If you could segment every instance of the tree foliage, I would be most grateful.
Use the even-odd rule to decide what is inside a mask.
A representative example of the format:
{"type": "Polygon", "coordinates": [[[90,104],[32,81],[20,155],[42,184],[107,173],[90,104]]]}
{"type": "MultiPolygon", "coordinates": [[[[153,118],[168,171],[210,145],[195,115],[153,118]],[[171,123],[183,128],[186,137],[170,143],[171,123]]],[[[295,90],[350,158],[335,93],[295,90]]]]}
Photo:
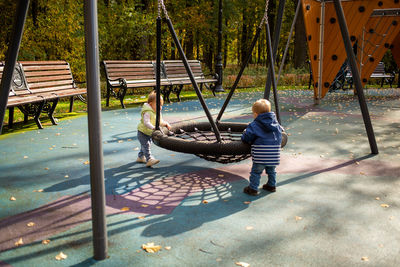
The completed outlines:
{"type": "MultiPolygon", "coordinates": [[[[85,80],[85,60],[83,6],[83,0],[31,0],[18,60],[65,60],[70,63],[75,76],[79,80],[85,80]]],[[[156,36],[155,31],[158,7],[156,0],[104,0],[98,2],[98,18],[100,59],[155,59],[156,36]]],[[[188,58],[196,58],[206,63],[210,70],[214,67],[217,53],[218,0],[165,0],[167,9],[183,48],[188,58]]],[[[222,53],[227,64],[241,64],[262,17],[264,13],[265,5],[265,0],[223,0],[223,49],[222,53]]],[[[16,6],[15,1],[0,1],[2,27],[0,27],[0,60],[4,60],[12,28],[16,6]]],[[[277,60],[282,56],[284,48],[294,13],[296,0],[286,0],[287,4],[281,34],[277,60]]],[[[265,31],[263,30],[258,42],[252,54],[251,63],[265,65],[267,61],[267,52],[265,31]]],[[[179,57],[166,25],[163,23],[162,50],[163,59],[173,59],[179,57]]],[[[269,0],[269,21],[272,34],[278,0],[269,0]]],[[[293,58],[293,40],[289,52],[289,63],[293,58]]]]}

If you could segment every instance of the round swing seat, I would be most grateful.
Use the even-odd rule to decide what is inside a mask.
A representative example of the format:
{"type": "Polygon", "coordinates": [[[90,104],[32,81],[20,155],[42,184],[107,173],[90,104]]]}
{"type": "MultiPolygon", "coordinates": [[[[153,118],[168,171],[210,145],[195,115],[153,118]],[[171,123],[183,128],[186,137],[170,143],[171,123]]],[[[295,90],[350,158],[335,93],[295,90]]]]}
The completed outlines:
{"type": "MultiPolygon", "coordinates": [[[[222,141],[218,142],[209,122],[192,122],[188,121],[173,125],[170,131],[163,130],[169,134],[165,134],[160,130],[153,131],[152,138],[155,144],[166,149],[178,152],[194,154],[197,156],[206,160],[222,163],[230,163],[245,160],[251,156],[251,146],[241,141],[241,136],[248,123],[222,122],[216,123],[220,132],[222,141]]],[[[282,134],[282,147],[287,143],[287,134],[282,134]]]]}

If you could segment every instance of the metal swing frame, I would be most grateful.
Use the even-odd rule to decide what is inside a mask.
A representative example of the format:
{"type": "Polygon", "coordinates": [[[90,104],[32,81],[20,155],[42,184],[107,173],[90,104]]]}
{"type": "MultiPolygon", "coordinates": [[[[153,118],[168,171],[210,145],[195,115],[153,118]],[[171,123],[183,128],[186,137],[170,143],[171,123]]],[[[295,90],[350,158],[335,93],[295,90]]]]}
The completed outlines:
{"type": "MultiPolygon", "coordinates": [[[[179,41],[170,18],[169,17],[163,0],[158,0],[157,35],[156,87],[157,98],[156,119],[156,129],[153,133],[152,137],[155,144],[167,149],[179,152],[194,154],[207,160],[223,163],[235,162],[250,157],[250,145],[243,143],[240,138],[241,134],[248,124],[246,123],[224,123],[220,121],[223,114],[239,82],[245,68],[251,58],[251,54],[259,36],[263,25],[266,24],[269,53],[272,53],[272,47],[267,16],[268,12],[268,0],[266,2],[264,15],[258,27],[244,62],[234,83],[215,121],[211,115],[197,84],[185,54],[179,41]],[[160,127],[161,110],[160,105],[161,51],[161,14],[164,13],[167,26],[180,55],[188,75],[208,120],[208,123],[181,123],[174,125],[168,136],[160,127]],[[183,135],[192,137],[191,140],[182,138],[183,135]],[[210,137],[211,132],[212,138],[210,137]]],[[[274,95],[278,121],[280,122],[278,99],[275,78],[273,80],[274,95]]],[[[273,57],[270,57],[270,67],[273,66],[273,57]]],[[[283,144],[286,144],[287,136],[285,136],[283,144]]],[[[275,74],[273,67],[271,67],[273,74],[275,74]]]]}

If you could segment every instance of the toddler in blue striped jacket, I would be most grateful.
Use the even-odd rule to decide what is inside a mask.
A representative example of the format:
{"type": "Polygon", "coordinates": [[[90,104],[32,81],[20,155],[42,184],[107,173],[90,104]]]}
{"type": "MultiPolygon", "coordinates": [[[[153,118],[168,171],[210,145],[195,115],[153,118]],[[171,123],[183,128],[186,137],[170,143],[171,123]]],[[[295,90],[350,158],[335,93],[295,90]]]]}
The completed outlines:
{"type": "Polygon", "coordinates": [[[254,196],[258,195],[258,189],[262,172],[265,170],[268,176],[268,182],[261,187],[268,192],[276,192],[276,167],[280,162],[280,153],[282,137],[282,128],[277,120],[274,112],[271,112],[271,103],[265,99],[259,99],[253,104],[252,109],[254,121],[249,124],[243,133],[241,138],[243,142],[251,144],[251,152],[253,164],[250,174],[250,185],[244,188],[244,193],[254,196]]]}

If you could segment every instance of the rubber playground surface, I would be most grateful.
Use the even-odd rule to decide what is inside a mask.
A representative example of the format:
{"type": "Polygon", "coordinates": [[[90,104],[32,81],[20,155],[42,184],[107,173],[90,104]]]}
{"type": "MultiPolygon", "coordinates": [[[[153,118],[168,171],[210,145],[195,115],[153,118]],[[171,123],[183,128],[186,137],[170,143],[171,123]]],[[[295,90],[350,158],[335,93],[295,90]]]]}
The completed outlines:
{"type": "MultiPolygon", "coordinates": [[[[140,116],[139,108],[120,109],[102,112],[105,180],[107,198],[108,250],[109,258],[103,261],[93,261],[87,121],[86,116],[60,121],[57,126],[44,125],[44,129],[6,136],[0,140],[0,266],[236,266],[241,262],[256,266],[400,266],[400,89],[366,90],[366,96],[380,154],[371,154],[357,98],[350,92],[329,93],[319,106],[313,105],[312,91],[280,91],[279,97],[283,125],[289,134],[289,141],[283,151],[277,177],[278,185],[276,194],[261,190],[257,197],[245,195],[242,191],[248,182],[251,160],[226,165],[205,161],[193,155],[168,151],[153,145],[152,152],[162,162],[149,169],[136,161],[139,143],[136,137],[136,126],[140,116]],[[150,254],[141,248],[149,242],[162,247],[159,251],[150,254]],[[64,260],[55,260],[61,252],[67,256],[64,260]]],[[[245,122],[252,121],[251,106],[263,93],[241,93],[235,95],[222,120],[245,122]]],[[[205,115],[197,100],[164,105],[163,118],[171,122],[183,120],[205,120],[205,115]]],[[[205,100],[213,114],[217,114],[225,98],[222,96],[205,100]]],[[[266,183],[265,174],[260,183],[266,183]]]]}

